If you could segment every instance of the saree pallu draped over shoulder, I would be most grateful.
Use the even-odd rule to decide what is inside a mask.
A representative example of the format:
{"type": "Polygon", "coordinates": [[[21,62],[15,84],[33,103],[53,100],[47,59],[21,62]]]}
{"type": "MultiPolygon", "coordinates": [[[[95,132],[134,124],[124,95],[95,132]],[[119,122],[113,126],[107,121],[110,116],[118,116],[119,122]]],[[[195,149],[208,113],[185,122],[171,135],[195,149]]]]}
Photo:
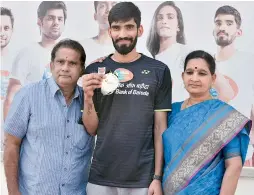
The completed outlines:
{"type": "MultiPolygon", "coordinates": [[[[179,107],[182,103],[177,103],[173,104],[173,110],[168,122],[168,128],[163,134],[163,141],[165,165],[163,179],[163,187],[164,195],[185,195],[189,194],[194,195],[214,195],[219,194],[222,181],[225,170],[225,157],[223,154],[223,148],[236,137],[239,138],[239,143],[237,147],[240,152],[239,154],[244,162],[249,142],[249,134],[251,127],[251,121],[246,117],[229,105],[219,100],[212,99],[214,100],[208,100],[180,111],[179,107]],[[178,112],[173,111],[178,107],[178,112]]],[[[233,156],[234,151],[230,150],[233,156]]]]}

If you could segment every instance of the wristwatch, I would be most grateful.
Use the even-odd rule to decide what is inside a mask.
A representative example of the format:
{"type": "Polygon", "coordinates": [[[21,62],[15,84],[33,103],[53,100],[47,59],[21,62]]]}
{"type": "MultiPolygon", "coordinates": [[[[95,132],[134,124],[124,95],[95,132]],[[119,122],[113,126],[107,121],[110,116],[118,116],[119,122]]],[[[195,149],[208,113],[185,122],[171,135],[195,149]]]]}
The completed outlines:
{"type": "Polygon", "coordinates": [[[154,174],[153,179],[156,180],[162,181],[162,176],[156,175],[155,176],[154,174]]]}

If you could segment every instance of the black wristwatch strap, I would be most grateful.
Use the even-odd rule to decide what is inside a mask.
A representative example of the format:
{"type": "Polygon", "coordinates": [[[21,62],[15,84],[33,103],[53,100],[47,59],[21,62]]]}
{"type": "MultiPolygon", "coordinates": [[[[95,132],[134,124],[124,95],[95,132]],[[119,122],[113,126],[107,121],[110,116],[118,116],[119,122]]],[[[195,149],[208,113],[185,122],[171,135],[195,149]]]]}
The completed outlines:
{"type": "Polygon", "coordinates": [[[162,176],[156,175],[155,176],[154,174],[153,179],[157,180],[162,181],[162,176]]]}

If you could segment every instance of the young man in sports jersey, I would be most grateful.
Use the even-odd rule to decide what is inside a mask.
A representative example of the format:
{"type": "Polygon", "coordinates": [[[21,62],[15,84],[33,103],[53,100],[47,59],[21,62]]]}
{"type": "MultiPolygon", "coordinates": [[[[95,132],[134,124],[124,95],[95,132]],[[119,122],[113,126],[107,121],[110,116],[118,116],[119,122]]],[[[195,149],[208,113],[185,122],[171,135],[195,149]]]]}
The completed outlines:
{"type": "Polygon", "coordinates": [[[162,135],[163,131],[167,128],[167,112],[171,110],[171,95],[172,87],[170,71],[166,65],[161,62],[148,57],[136,51],[136,47],[137,39],[143,34],[143,28],[141,24],[141,14],[139,8],[131,2],[122,2],[115,5],[111,10],[108,17],[109,23],[109,33],[112,39],[115,50],[114,54],[109,55],[102,63],[97,62],[88,66],[83,77],[84,103],[83,122],[88,132],[92,135],[97,135],[97,141],[93,157],[87,189],[87,195],[94,195],[101,194],[108,195],[128,194],[135,195],[162,195],[161,182],[163,158],[162,135]],[[103,73],[111,72],[116,74],[120,83],[115,91],[110,95],[102,95],[101,88],[103,77],[103,73]]]}

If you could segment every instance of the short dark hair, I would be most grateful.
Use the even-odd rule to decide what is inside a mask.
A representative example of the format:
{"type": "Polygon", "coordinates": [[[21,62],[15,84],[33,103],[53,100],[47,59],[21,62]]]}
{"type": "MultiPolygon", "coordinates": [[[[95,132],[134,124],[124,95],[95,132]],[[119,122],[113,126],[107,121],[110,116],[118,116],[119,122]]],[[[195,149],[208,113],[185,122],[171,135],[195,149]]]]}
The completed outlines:
{"type": "Polygon", "coordinates": [[[10,17],[12,26],[13,29],[14,23],[14,17],[10,9],[3,7],[1,7],[1,15],[5,15],[10,17]]]}
{"type": "Polygon", "coordinates": [[[190,60],[200,58],[206,61],[208,65],[208,67],[212,76],[213,75],[215,74],[216,67],[216,63],[214,57],[207,52],[206,52],[202,50],[196,50],[192,52],[187,55],[184,63],[184,72],[186,69],[187,65],[190,60]]]}
{"type": "Polygon", "coordinates": [[[84,73],[85,66],[86,54],[84,49],[80,43],[74,40],[68,39],[64,39],[62,40],[55,45],[51,53],[51,61],[53,62],[56,56],[56,52],[60,49],[63,48],[67,48],[72,49],[76,51],[80,54],[80,60],[82,68],[82,73],[84,73]]]}
{"type": "Polygon", "coordinates": [[[132,19],[134,19],[134,20],[137,25],[137,27],[140,27],[141,19],[141,13],[139,9],[134,3],[130,2],[120,2],[113,6],[109,13],[108,19],[110,27],[113,22],[117,22],[121,21],[126,22],[132,19]]]}
{"type": "Polygon", "coordinates": [[[186,43],[185,39],[184,26],[183,17],[181,11],[175,4],[173,1],[167,1],[162,3],[157,7],[157,8],[153,16],[152,23],[151,21],[150,31],[147,40],[147,47],[148,51],[152,54],[153,57],[159,53],[160,47],[160,38],[157,32],[156,21],[157,23],[157,16],[159,12],[162,8],[166,6],[170,6],[174,8],[177,14],[178,25],[179,27],[179,31],[177,34],[176,39],[177,43],[185,44],[186,43]]]}
{"type": "Polygon", "coordinates": [[[99,3],[99,1],[94,1],[94,7],[96,13],[97,11],[97,7],[99,3]]]}
{"type": "Polygon", "coordinates": [[[216,11],[214,19],[219,15],[221,14],[224,15],[233,15],[238,28],[242,27],[241,26],[242,20],[241,21],[241,16],[238,10],[237,10],[233,7],[228,5],[224,5],[226,6],[223,6],[217,9],[217,11],[216,11]]]}
{"type": "Polygon", "coordinates": [[[67,9],[65,3],[62,1],[42,1],[39,6],[37,10],[37,17],[41,19],[46,16],[47,11],[53,9],[62,9],[64,14],[64,21],[66,21],[67,17],[67,9]]]}

